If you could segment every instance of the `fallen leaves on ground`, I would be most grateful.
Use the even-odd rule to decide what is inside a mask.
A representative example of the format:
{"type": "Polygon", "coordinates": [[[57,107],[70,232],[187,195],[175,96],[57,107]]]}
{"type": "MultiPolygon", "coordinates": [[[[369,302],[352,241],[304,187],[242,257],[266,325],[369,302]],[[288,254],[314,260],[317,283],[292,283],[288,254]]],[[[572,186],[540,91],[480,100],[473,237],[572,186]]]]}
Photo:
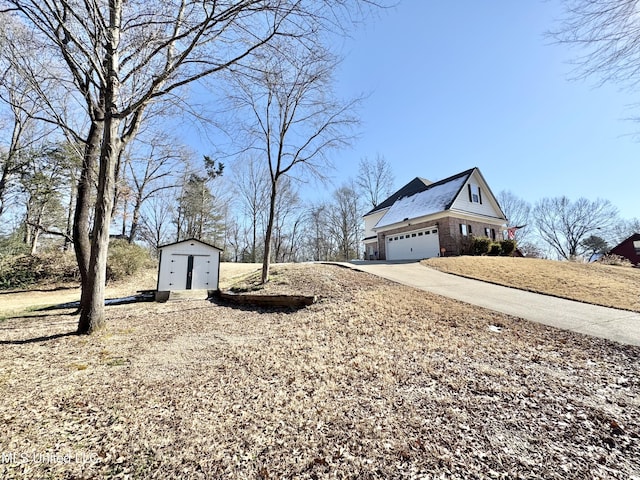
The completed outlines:
{"type": "Polygon", "coordinates": [[[321,301],[300,311],[255,310],[195,301],[109,306],[108,330],[95,336],[64,335],[75,329],[75,317],[61,315],[35,319],[10,319],[0,325],[0,472],[1,478],[625,478],[640,475],[640,349],[531,323],[388,282],[361,272],[325,265],[279,266],[265,292],[318,295],[321,301]]]}

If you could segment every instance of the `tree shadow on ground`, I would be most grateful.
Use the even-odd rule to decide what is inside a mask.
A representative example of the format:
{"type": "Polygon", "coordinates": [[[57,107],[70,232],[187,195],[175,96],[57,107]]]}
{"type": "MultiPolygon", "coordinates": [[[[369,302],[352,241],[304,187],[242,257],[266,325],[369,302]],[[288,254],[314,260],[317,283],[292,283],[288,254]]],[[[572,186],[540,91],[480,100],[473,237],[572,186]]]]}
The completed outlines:
{"type": "Polygon", "coordinates": [[[18,290],[14,290],[0,291],[0,295],[19,294],[25,293],[40,292],[52,292],[66,290],[76,290],[80,288],[79,284],[74,286],[61,286],[49,288],[28,289],[18,290]]]}
{"type": "Polygon", "coordinates": [[[72,336],[76,336],[79,334],[75,331],[69,332],[37,337],[33,338],[24,339],[16,340],[0,340],[0,345],[21,345],[45,342],[53,340],[60,338],[72,336]]]}

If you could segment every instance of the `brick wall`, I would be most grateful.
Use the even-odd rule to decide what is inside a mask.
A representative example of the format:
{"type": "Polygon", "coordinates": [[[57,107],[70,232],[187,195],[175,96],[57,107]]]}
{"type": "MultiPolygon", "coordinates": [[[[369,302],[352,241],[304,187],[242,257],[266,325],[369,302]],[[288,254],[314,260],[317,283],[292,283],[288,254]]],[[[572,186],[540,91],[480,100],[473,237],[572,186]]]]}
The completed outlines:
{"type": "Polygon", "coordinates": [[[445,256],[453,256],[462,254],[466,252],[470,245],[472,235],[479,236],[485,236],[485,228],[491,228],[495,229],[497,242],[502,239],[502,229],[501,224],[493,224],[474,221],[464,220],[454,217],[444,217],[434,221],[424,222],[401,227],[382,233],[378,233],[379,259],[386,260],[386,237],[399,234],[406,232],[434,226],[438,226],[438,231],[440,247],[446,249],[445,256]],[[460,224],[462,223],[471,226],[471,234],[465,237],[460,234],[460,224]]]}
{"type": "Polygon", "coordinates": [[[460,255],[468,252],[472,236],[485,236],[485,228],[494,228],[496,241],[502,240],[502,228],[501,224],[495,224],[465,220],[454,217],[446,217],[439,219],[439,236],[441,248],[446,248],[445,256],[454,255],[460,255]],[[471,226],[471,233],[464,237],[460,232],[460,223],[471,226]]]}

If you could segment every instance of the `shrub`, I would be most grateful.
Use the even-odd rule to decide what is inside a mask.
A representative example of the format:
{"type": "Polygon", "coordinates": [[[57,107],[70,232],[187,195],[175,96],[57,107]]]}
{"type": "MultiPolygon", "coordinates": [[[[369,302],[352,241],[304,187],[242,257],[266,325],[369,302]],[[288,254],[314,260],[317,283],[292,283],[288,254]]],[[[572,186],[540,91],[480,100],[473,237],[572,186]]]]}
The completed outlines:
{"type": "Polygon", "coordinates": [[[490,245],[488,254],[492,256],[499,256],[501,253],[501,244],[499,243],[491,243],[490,245]]]}
{"type": "Polygon", "coordinates": [[[28,245],[23,242],[18,234],[14,234],[10,236],[0,237],[0,259],[2,259],[23,254],[28,254],[30,250],[28,245]]]}
{"type": "Polygon", "coordinates": [[[486,255],[489,251],[490,246],[492,241],[487,237],[473,237],[471,247],[471,253],[477,256],[482,255],[486,255]]]}
{"type": "Polygon", "coordinates": [[[516,245],[516,241],[514,240],[503,240],[499,242],[499,243],[501,251],[501,255],[505,256],[509,256],[515,251],[516,245]]]}
{"type": "Polygon", "coordinates": [[[0,259],[0,289],[8,289],[25,288],[44,280],[55,283],[62,282],[77,281],[79,277],[75,256],[71,253],[53,250],[32,256],[22,254],[18,255],[5,256],[0,259]]]}
{"type": "Polygon", "coordinates": [[[107,267],[107,281],[116,281],[134,274],[142,268],[151,264],[152,261],[147,250],[135,244],[131,244],[124,240],[114,240],[110,242],[108,254],[107,267]]]}
{"type": "Polygon", "coordinates": [[[458,245],[458,251],[460,255],[472,255],[472,237],[466,236],[458,239],[457,243],[458,245]]]}
{"type": "Polygon", "coordinates": [[[631,267],[634,265],[626,258],[618,255],[612,254],[606,254],[601,257],[598,261],[605,265],[622,266],[627,267],[631,267]]]}
{"type": "Polygon", "coordinates": [[[0,289],[6,289],[23,288],[34,283],[37,279],[37,271],[33,266],[35,258],[27,255],[8,255],[3,257],[0,263],[0,289]]]}

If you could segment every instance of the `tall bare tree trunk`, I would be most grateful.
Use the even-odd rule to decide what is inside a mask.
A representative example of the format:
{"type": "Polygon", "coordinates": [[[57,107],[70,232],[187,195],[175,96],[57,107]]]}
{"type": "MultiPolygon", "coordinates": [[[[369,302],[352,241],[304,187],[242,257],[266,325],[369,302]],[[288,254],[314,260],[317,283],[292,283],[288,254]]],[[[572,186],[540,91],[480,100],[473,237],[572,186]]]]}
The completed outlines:
{"type": "Polygon", "coordinates": [[[63,249],[66,253],[68,251],[71,244],[72,233],[73,223],[73,209],[75,198],[76,186],[74,180],[71,180],[71,186],[68,205],[67,210],[67,220],[65,230],[65,236],[63,249]]]}
{"type": "Polygon", "coordinates": [[[122,0],[109,0],[109,40],[106,46],[105,62],[107,69],[107,76],[105,88],[105,113],[104,128],[100,156],[100,163],[94,224],[92,234],[87,283],[83,285],[83,299],[85,303],[82,307],[78,327],[78,333],[85,334],[104,328],[105,324],[104,306],[107,258],[109,243],[109,229],[113,212],[116,183],[116,172],[122,148],[119,132],[121,121],[116,115],[119,90],[119,65],[118,46],[120,38],[122,0]]]}
{"type": "Polygon", "coordinates": [[[137,197],[132,215],[131,223],[129,232],[128,241],[129,243],[133,243],[137,235],[137,232],[140,220],[140,210],[142,205],[142,201],[140,197],[137,197]]]}
{"type": "Polygon", "coordinates": [[[119,119],[107,118],[105,122],[105,137],[101,154],[98,190],[95,212],[95,217],[91,241],[91,252],[86,287],[83,286],[83,295],[86,299],[86,305],[83,305],[79,322],[78,333],[91,333],[105,326],[104,309],[104,292],[106,281],[106,269],[109,240],[109,230],[114,204],[115,178],[115,171],[120,144],[118,135],[119,119]]]}
{"type": "Polygon", "coordinates": [[[79,310],[82,311],[87,305],[87,295],[88,291],[85,287],[89,282],[89,261],[91,253],[90,228],[89,222],[91,205],[91,195],[94,178],[93,172],[99,157],[104,125],[101,121],[93,121],[90,127],[85,146],[81,172],[78,182],[76,197],[76,205],[73,224],[73,243],[81,280],[82,290],[79,310]]]}
{"type": "Polygon", "coordinates": [[[266,283],[269,278],[271,250],[271,241],[273,229],[276,205],[277,193],[277,179],[271,183],[270,206],[267,228],[265,234],[265,238],[264,255],[262,273],[261,279],[262,283],[266,283]]]}
{"type": "Polygon", "coordinates": [[[254,263],[256,262],[256,256],[257,234],[257,215],[255,214],[253,215],[252,226],[252,239],[251,258],[251,262],[254,263]]]}
{"type": "Polygon", "coordinates": [[[4,208],[4,197],[6,189],[8,183],[9,173],[10,167],[8,159],[4,164],[2,170],[0,174],[0,215],[2,215],[4,208]]]}

